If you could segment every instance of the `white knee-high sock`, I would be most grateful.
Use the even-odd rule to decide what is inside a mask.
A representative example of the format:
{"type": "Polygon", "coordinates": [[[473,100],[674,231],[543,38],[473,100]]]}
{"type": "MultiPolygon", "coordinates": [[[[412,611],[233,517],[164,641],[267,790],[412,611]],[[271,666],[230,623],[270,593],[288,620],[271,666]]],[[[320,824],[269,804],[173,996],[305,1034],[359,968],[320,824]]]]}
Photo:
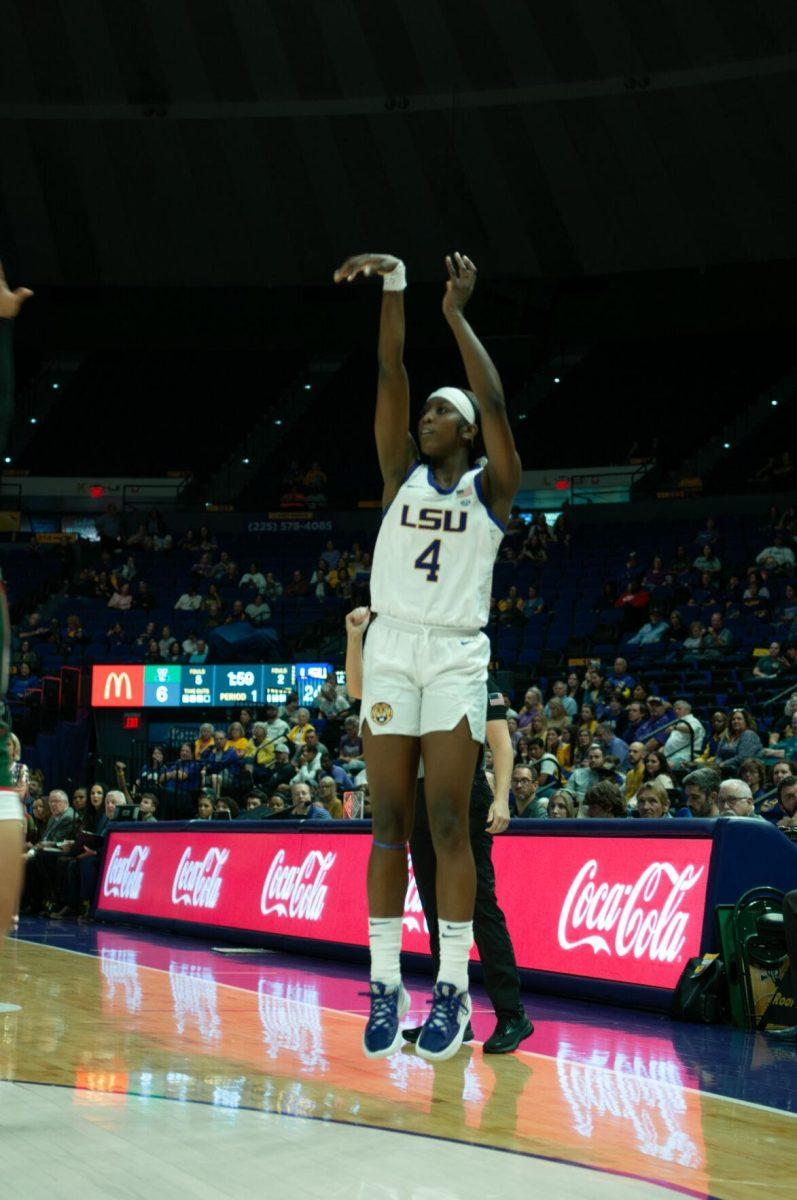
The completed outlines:
{"type": "Polygon", "coordinates": [[[370,977],[372,981],[382,982],[390,987],[398,986],[401,981],[400,956],[403,924],[403,917],[392,918],[369,918],[369,940],[371,959],[370,977]]]}
{"type": "Polygon", "coordinates": [[[453,922],[439,919],[439,938],[440,960],[437,982],[454,984],[458,991],[468,991],[468,965],[469,955],[473,942],[473,922],[453,922]]]}

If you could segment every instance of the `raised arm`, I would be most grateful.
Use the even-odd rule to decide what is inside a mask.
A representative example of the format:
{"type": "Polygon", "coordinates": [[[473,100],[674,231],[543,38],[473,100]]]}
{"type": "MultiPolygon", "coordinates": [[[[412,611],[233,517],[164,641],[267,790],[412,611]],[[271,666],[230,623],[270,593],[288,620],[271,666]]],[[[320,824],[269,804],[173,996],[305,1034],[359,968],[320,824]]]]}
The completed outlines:
{"type": "Polygon", "coordinates": [[[500,376],[488,353],[464,315],[464,309],[475,288],[477,269],[468,257],[456,253],[446,259],[448,278],[443,304],[443,312],[457,342],[470,387],[478,402],[481,414],[481,426],[488,462],[483,474],[483,488],[485,497],[500,520],[506,521],[521,480],[521,465],[508,419],[500,376]]]}
{"type": "Polygon", "coordinates": [[[409,383],[403,360],[405,330],[403,285],[405,274],[404,265],[395,256],[368,254],[347,259],[335,273],[335,282],[352,282],[359,274],[368,275],[392,276],[391,283],[401,285],[383,290],[378,347],[378,376],[375,433],[378,456],[383,480],[383,506],[387,507],[394,497],[413,462],[418,459],[417,449],[409,431],[409,383]]]}
{"type": "Polygon", "coordinates": [[[29,289],[19,288],[13,291],[9,288],[3,271],[2,263],[0,263],[0,452],[5,449],[6,440],[13,413],[14,389],[14,381],[12,335],[12,322],[16,317],[24,301],[34,294],[29,289]]]}

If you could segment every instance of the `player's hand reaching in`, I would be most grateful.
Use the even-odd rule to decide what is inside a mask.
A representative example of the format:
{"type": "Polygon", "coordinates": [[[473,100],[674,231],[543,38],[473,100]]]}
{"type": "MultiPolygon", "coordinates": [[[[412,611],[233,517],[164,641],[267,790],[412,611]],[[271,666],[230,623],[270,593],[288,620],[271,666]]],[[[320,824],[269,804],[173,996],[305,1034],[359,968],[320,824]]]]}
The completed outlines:
{"type": "Polygon", "coordinates": [[[445,261],[448,274],[448,278],[442,307],[444,315],[448,317],[461,314],[473,293],[476,283],[477,269],[474,263],[467,257],[455,252],[453,256],[447,256],[445,261]]]}
{"type": "Polygon", "coordinates": [[[387,254],[376,254],[370,253],[353,256],[347,259],[334,273],[334,282],[339,283],[345,281],[350,283],[360,274],[368,276],[373,274],[383,276],[391,273],[398,265],[400,261],[397,257],[387,254]]]}
{"type": "Polygon", "coordinates": [[[3,270],[2,263],[0,263],[0,318],[9,319],[15,319],[23,303],[29,298],[33,296],[33,292],[29,289],[21,287],[12,291],[9,287],[3,270]]]}
{"type": "Polygon", "coordinates": [[[366,606],[356,608],[347,614],[345,620],[347,635],[352,636],[359,637],[363,637],[370,621],[370,608],[366,606]]]}
{"type": "Polygon", "coordinates": [[[510,812],[507,798],[495,798],[489,809],[486,828],[487,832],[494,835],[504,832],[508,827],[510,819],[510,812]]]}

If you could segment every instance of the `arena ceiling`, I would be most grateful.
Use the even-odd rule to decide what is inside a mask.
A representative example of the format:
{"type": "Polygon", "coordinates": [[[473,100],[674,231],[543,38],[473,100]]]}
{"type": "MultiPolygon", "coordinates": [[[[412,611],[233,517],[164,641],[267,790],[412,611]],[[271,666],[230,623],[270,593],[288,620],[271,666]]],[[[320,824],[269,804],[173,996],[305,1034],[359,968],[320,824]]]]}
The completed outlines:
{"type": "Polygon", "coordinates": [[[339,257],[358,248],[392,249],[408,258],[415,278],[439,277],[441,255],[450,248],[466,249],[496,276],[542,278],[797,258],[797,142],[797,6],[790,0],[561,0],[554,4],[501,0],[0,0],[0,250],[33,283],[83,285],[281,285],[325,282],[339,257]]]}

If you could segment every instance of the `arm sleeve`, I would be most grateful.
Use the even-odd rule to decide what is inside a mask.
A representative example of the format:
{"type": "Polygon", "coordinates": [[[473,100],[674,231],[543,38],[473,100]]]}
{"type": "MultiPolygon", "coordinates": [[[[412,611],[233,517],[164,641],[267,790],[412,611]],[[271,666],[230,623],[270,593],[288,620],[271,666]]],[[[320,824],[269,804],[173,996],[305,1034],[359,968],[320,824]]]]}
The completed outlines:
{"type": "Polygon", "coordinates": [[[12,332],[12,321],[0,318],[0,453],[4,453],[13,414],[14,388],[14,378],[12,332]]]}
{"type": "Polygon", "coordinates": [[[487,685],[487,707],[486,722],[495,721],[506,720],[507,716],[507,708],[501,691],[496,681],[492,676],[488,676],[487,685]]]}

